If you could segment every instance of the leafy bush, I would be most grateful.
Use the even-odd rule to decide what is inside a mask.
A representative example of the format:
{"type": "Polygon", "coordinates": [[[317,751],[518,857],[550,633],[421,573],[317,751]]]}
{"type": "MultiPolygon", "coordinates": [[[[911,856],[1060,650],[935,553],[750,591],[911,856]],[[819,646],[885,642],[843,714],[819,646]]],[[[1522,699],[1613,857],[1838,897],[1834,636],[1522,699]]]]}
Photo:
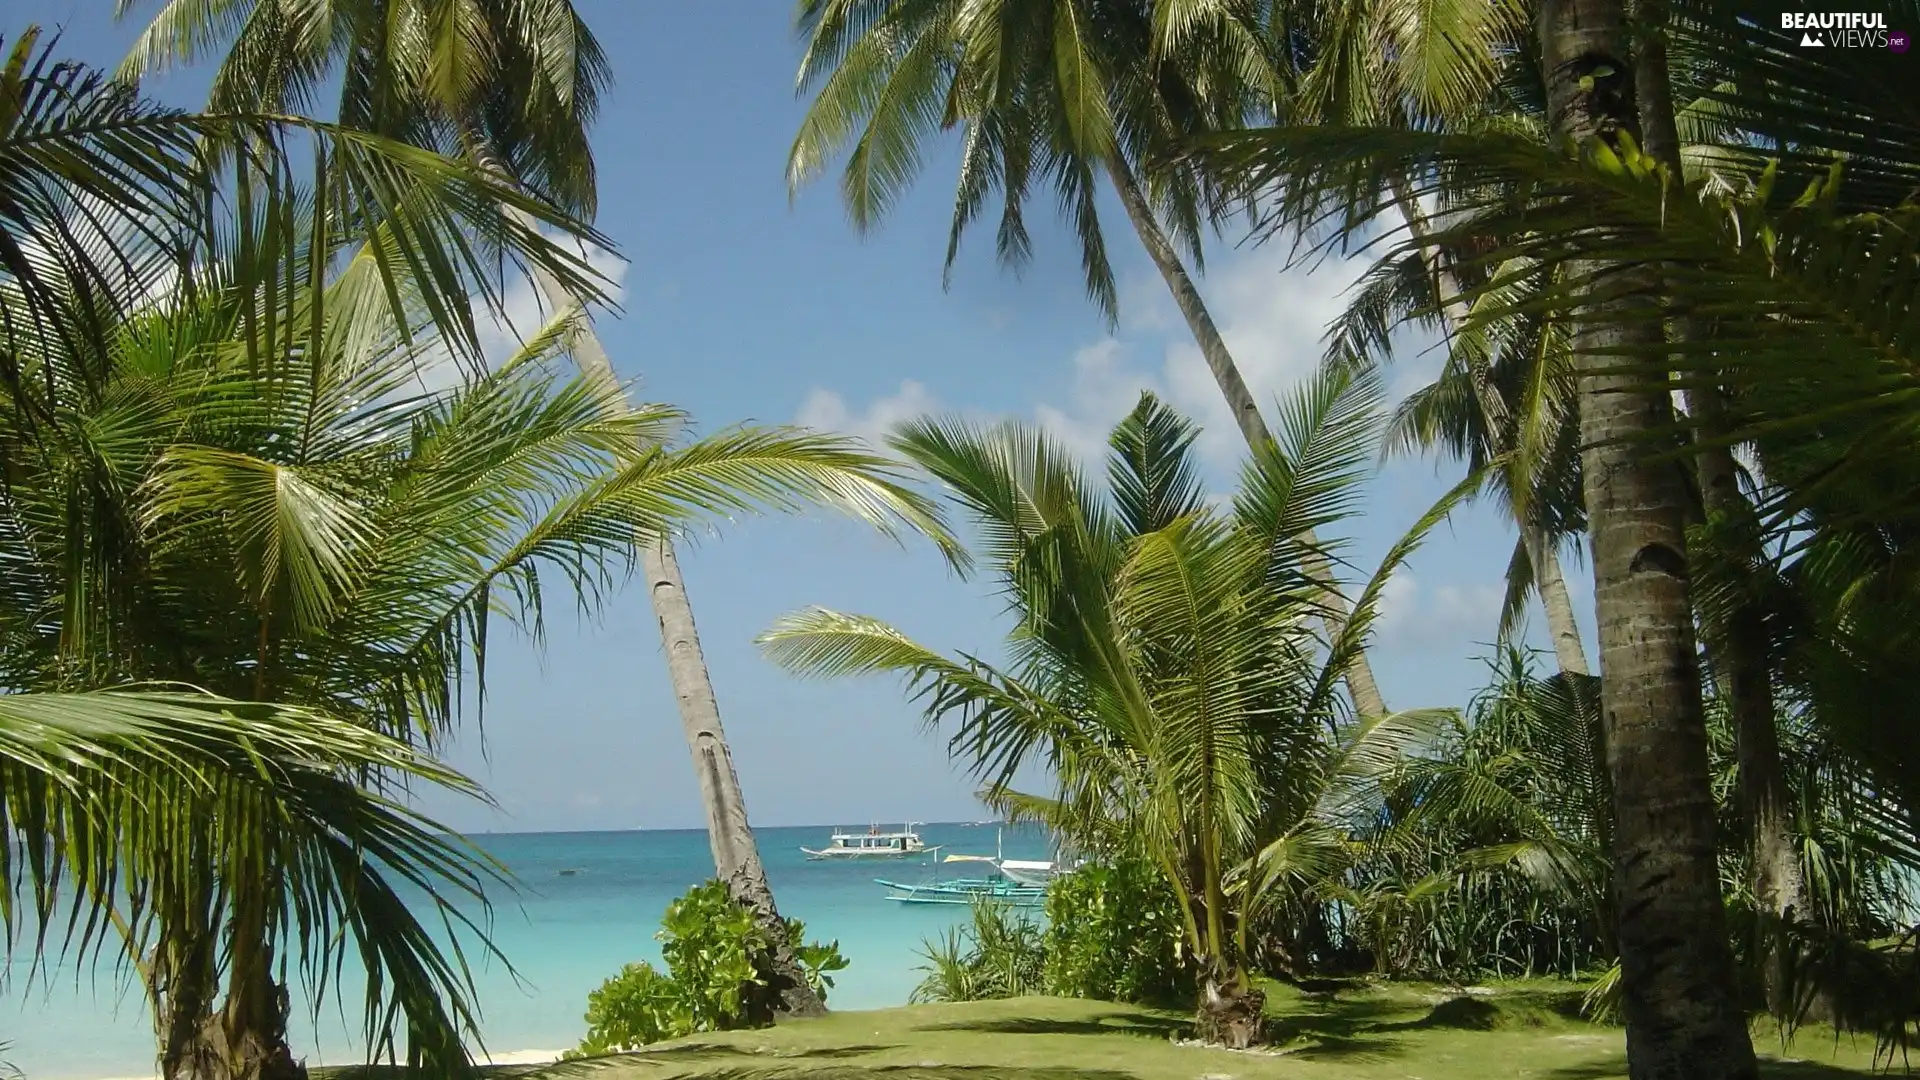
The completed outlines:
{"type": "Polygon", "coordinates": [[[950,928],[940,941],[925,943],[921,954],[928,962],[919,969],[927,974],[911,994],[915,1003],[982,1000],[1013,997],[1040,992],[1044,987],[1044,936],[1039,926],[1026,913],[990,899],[977,899],[973,904],[971,926],[950,928]]]}
{"type": "MultiPolygon", "coordinates": [[[[659,935],[666,974],[643,962],[630,964],[588,996],[587,1036],[571,1057],[627,1050],[693,1033],[770,1024],[776,995],[771,975],[770,942],[751,913],[732,901],[723,882],[714,880],[695,887],[668,906],[659,935]]],[[[804,943],[804,926],[799,920],[787,919],[789,941],[809,983],[824,1001],[833,984],[832,973],[848,965],[836,943],[804,943]]]]}
{"type": "Polygon", "coordinates": [[[1183,1003],[1193,992],[1194,980],[1181,961],[1182,923],[1175,897],[1155,868],[1140,861],[1090,865],[1059,877],[1049,888],[1046,909],[1049,927],[1045,937],[1044,985],[1048,993],[1061,996],[1156,1004],[1183,1003]]]}

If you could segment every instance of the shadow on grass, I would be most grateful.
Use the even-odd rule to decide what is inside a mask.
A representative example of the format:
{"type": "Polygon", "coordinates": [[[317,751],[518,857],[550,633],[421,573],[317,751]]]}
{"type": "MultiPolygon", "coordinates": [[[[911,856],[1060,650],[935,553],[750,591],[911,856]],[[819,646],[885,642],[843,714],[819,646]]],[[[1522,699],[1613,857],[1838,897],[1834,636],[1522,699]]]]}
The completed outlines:
{"type": "Polygon", "coordinates": [[[851,1058],[898,1049],[897,1044],[856,1044],[798,1049],[762,1050],[730,1043],[688,1043],[630,1052],[622,1057],[658,1060],[664,1062],[697,1061],[725,1057],[737,1057],[772,1060],[829,1059],[851,1058]]]}
{"type": "MultiPolygon", "coordinates": [[[[830,1064],[811,1066],[778,1065],[778,1058],[770,1058],[766,1067],[741,1066],[703,1069],[697,1074],[701,1080],[868,1080],[1138,1080],[1131,1074],[1118,1071],[1057,1067],[985,1066],[950,1064],[890,1065],[870,1066],[830,1064]]],[[[628,1063],[644,1059],[645,1055],[635,1054],[600,1060],[610,1063],[628,1063]]],[[[566,1076],[566,1066],[550,1066],[540,1074],[547,1077],[566,1076]]]]}
{"type": "Polygon", "coordinates": [[[1182,1018],[1139,1012],[1123,1012],[1094,1019],[1076,1020],[1019,1017],[1003,1017],[957,1020],[915,1026],[918,1031],[963,1031],[996,1034],[1068,1035],[1095,1036],[1126,1034],[1166,1038],[1186,1033],[1191,1027],[1190,1021],[1182,1018]]]}
{"type": "MultiPolygon", "coordinates": [[[[1875,1074],[1866,1069],[1852,1069],[1840,1066],[1800,1061],[1770,1061],[1762,1059],[1758,1074],[1765,1080],[1854,1080],[1875,1074]]],[[[1616,1054],[1608,1060],[1557,1069],[1544,1075],[1547,1080],[1622,1080],[1629,1075],[1624,1054],[1616,1054]]]]}

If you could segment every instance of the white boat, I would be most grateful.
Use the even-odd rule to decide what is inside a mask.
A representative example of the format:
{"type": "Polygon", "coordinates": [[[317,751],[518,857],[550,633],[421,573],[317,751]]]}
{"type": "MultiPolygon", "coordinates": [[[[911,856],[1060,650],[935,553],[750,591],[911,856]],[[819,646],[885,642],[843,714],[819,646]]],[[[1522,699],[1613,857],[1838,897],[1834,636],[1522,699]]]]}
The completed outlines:
{"type": "Polygon", "coordinates": [[[938,847],[928,847],[913,827],[916,823],[908,822],[898,831],[882,831],[878,825],[871,826],[865,833],[835,831],[831,836],[829,845],[822,849],[800,848],[810,860],[842,858],[898,858],[937,851],[938,847]]]}

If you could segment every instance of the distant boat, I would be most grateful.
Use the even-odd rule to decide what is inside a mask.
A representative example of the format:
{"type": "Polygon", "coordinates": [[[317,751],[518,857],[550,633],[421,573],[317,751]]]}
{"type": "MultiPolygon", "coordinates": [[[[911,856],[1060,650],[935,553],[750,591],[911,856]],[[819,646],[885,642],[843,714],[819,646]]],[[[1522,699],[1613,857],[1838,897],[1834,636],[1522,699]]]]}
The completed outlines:
{"type": "Polygon", "coordinates": [[[900,858],[918,854],[930,854],[938,850],[938,846],[929,847],[912,827],[918,823],[908,822],[897,832],[882,831],[878,825],[871,826],[866,833],[836,832],[830,836],[830,844],[822,849],[800,848],[810,860],[848,858],[900,858]]]}

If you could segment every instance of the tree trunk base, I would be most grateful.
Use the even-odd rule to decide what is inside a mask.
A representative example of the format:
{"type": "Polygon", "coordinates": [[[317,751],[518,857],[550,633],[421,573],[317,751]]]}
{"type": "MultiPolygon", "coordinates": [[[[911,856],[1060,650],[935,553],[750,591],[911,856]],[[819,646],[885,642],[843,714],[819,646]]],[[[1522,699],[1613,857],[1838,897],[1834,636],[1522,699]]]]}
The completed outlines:
{"type": "Polygon", "coordinates": [[[765,982],[765,1001],[748,1003],[750,1014],[765,1009],[768,1024],[778,1017],[824,1017],[829,1010],[806,978],[805,971],[791,945],[788,926],[775,907],[771,896],[744,869],[727,882],[734,900],[749,911],[765,932],[771,945],[760,973],[765,982]]]}
{"type": "Polygon", "coordinates": [[[206,1018],[187,1045],[169,1047],[163,1069],[166,1080],[308,1080],[308,1072],[303,1062],[295,1059],[284,1038],[256,1031],[238,1030],[233,1017],[223,1014],[206,1018]]]}
{"type": "Polygon", "coordinates": [[[1203,1043],[1223,1046],[1229,1049],[1244,1049],[1263,1044],[1265,1035],[1263,1016],[1264,992],[1250,987],[1244,988],[1232,981],[1220,983],[1210,979],[1203,985],[1196,1020],[1196,1036],[1203,1043]]]}

